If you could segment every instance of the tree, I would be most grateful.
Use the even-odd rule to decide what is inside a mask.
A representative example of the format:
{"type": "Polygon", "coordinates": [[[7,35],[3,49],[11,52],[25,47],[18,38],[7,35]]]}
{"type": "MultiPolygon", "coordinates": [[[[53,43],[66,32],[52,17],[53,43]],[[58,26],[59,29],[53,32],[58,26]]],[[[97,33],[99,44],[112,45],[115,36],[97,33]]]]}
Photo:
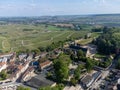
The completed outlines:
{"type": "Polygon", "coordinates": [[[84,57],[85,57],[84,52],[81,50],[80,49],[77,53],[77,56],[79,60],[84,57]]]}
{"type": "Polygon", "coordinates": [[[46,48],[44,47],[39,47],[38,49],[42,52],[46,51],[46,48]]]}
{"type": "Polygon", "coordinates": [[[37,54],[41,53],[40,52],[39,49],[35,49],[30,51],[33,52],[37,54]]]}
{"type": "Polygon", "coordinates": [[[52,73],[50,72],[49,71],[46,75],[46,78],[50,79],[54,79],[52,77],[52,73]]]}
{"type": "Polygon", "coordinates": [[[106,59],[105,57],[103,62],[99,62],[99,66],[104,67],[102,68],[107,68],[112,62],[111,58],[106,57],[106,59]]]}
{"type": "Polygon", "coordinates": [[[37,90],[51,90],[51,87],[49,86],[45,87],[42,87],[37,90]]]}
{"type": "Polygon", "coordinates": [[[72,79],[71,77],[70,83],[75,86],[77,84],[77,80],[73,77],[72,79]]]}
{"type": "Polygon", "coordinates": [[[103,28],[96,28],[92,29],[92,32],[102,32],[103,30],[103,28]]]}
{"type": "Polygon", "coordinates": [[[105,67],[108,67],[112,62],[113,61],[109,58],[105,58],[105,67]]]}
{"type": "Polygon", "coordinates": [[[71,60],[75,61],[76,59],[76,58],[75,54],[71,54],[70,56],[71,60]]]}
{"type": "Polygon", "coordinates": [[[120,59],[118,59],[117,69],[120,69],[120,59]]]}
{"type": "Polygon", "coordinates": [[[74,78],[77,80],[81,79],[80,78],[81,70],[80,66],[81,67],[80,65],[75,69],[74,74],[74,78]]]}
{"type": "Polygon", "coordinates": [[[1,76],[2,80],[5,80],[7,78],[7,74],[3,69],[0,73],[0,78],[1,76]]]}
{"type": "Polygon", "coordinates": [[[91,59],[88,58],[86,62],[86,68],[89,73],[93,68],[94,66],[94,64],[91,59]]]}
{"type": "Polygon", "coordinates": [[[109,55],[117,52],[116,51],[117,49],[119,53],[120,45],[120,40],[119,36],[120,38],[119,34],[116,34],[120,31],[115,30],[117,29],[111,28],[113,29],[105,27],[103,28],[103,32],[96,40],[95,39],[93,43],[97,45],[99,53],[109,55]]]}
{"type": "Polygon", "coordinates": [[[104,26],[103,29],[103,33],[108,33],[109,32],[109,28],[106,26],[104,26]]]}
{"type": "Polygon", "coordinates": [[[61,83],[62,82],[69,77],[68,76],[69,71],[67,63],[64,62],[66,61],[60,60],[56,60],[54,64],[55,74],[57,82],[61,83]]]}
{"type": "Polygon", "coordinates": [[[59,84],[54,87],[46,86],[48,87],[42,87],[37,90],[63,90],[64,86],[63,84],[59,84]]]}

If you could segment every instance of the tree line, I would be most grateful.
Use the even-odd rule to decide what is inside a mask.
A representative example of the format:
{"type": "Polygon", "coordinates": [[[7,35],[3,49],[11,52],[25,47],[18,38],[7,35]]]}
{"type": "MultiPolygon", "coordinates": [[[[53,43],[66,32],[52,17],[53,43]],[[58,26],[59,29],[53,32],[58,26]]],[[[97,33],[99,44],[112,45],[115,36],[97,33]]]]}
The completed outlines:
{"type": "Polygon", "coordinates": [[[94,39],[92,43],[96,45],[97,45],[98,51],[99,52],[103,54],[108,55],[115,53],[116,53],[117,49],[119,52],[120,46],[120,40],[119,35],[116,35],[116,33],[118,33],[116,29],[112,28],[104,27],[103,29],[103,33],[101,33],[101,34],[98,38],[94,39]]]}

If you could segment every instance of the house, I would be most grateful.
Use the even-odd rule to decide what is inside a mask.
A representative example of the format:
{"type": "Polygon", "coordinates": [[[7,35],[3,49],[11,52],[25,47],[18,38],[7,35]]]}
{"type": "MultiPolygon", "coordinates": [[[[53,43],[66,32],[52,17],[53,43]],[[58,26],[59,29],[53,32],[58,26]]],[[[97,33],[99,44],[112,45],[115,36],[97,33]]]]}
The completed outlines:
{"type": "Polygon", "coordinates": [[[54,50],[54,53],[57,55],[61,54],[63,52],[59,49],[55,49],[57,50],[54,50]]]}
{"type": "Polygon", "coordinates": [[[48,66],[52,65],[52,61],[50,61],[48,60],[44,62],[39,64],[39,68],[42,70],[45,68],[50,67],[48,66]]]}
{"type": "Polygon", "coordinates": [[[8,53],[6,54],[2,54],[1,53],[0,58],[3,57],[7,57],[5,58],[10,59],[11,56],[15,54],[16,53],[8,53]]]}
{"type": "Polygon", "coordinates": [[[5,62],[0,62],[0,72],[5,69],[7,68],[7,63],[5,62]]]}
{"type": "Polygon", "coordinates": [[[86,76],[85,77],[81,79],[81,84],[82,82],[83,87],[88,88],[91,84],[92,86],[92,84],[94,80],[94,78],[92,76],[88,75],[86,76]]]}
{"type": "Polygon", "coordinates": [[[16,59],[16,53],[13,53],[8,62],[14,62],[16,59]]]}
{"type": "Polygon", "coordinates": [[[71,51],[78,52],[76,51],[81,50],[85,53],[86,57],[87,57],[94,58],[92,57],[96,54],[97,50],[96,52],[97,49],[97,46],[96,46],[92,44],[84,45],[85,46],[78,44],[71,44],[69,48],[73,50],[71,51]]]}
{"type": "Polygon", "coordinates": [[[68,47],[73,50],[78,50],[76,51],[81,50],[83,50],[81,51],[87,52],[87,50],[88,48],[80,46],[82,45],[76,44],[72,44],[68,47]]]}
{"type": "Polygon", "coordinates": [[[81,46],[82,45],[77,44],[73,44],[68,47],[73,51],[75,52],[73,53],[75,53],[80,50],[81,50],[86,54],[86,58],[89,52],[90,52],[89,49],[89,48],[81,46]]]}
{"type": "Polygon", "coordinates": [[[99,79],[101,78],[102,74],[100,71],[98,71],[91,76],[94,78],[94,82],[95,82],[99,79]]]}
{"type": "Polygon", "coordinates": [[[38,60],[40,57],[40,55],[36,54],[35,56],[34,54],[34,59],[38,60]]]}
{"type": "Polygon", "coordinates": [[[18,65],[16,65],[13,70],[12,74],[10,76],[10,80],[12,81],[16,81],[18,79],[22,72],[24,67],[21,65],[16,66],[18,65]]]}
{"type": "Polygon", "coordinates": [[[7,58],[5,57],[0,57],[0,62],[7,62],[7,58]]]}
{"type": "Polygon", "coordinates": [[[9,54],[4,54],[0,55],[0,62],[4,61],[5,60],[8,62],[14,61],[16,57],[16,53],[7,53],[9,54]]]}
{"type": "Polygon", "coordinates": [[[48,57],[50,60],[55,59],[63,52],[59,49],[55,49],[55,50],[49,53],[48,56],[48,57]]]}
{"type": "Polygon", "coordinates": [[[29,80],[29,78],[30,80],[34,71],[34,67],[30,66],[32,67],[28,67],[28,68],[24,73],[21,78],[21,81],[24,82],[29,80]]]}
{"type": "Polygon", "coordinates": [[[16,79],[17,74],[19,71],[18,67],[16,66],[18,65],[12,65],[7,67],[7,71],[8,71],[10,75],[9,78],[11,81],[15,81],[16,79]]]}
{"type": "Polygon", "coordinates": [[[31,61],[33,58],[33,54],[31,53],[30,52],[27,58],[27,61],[31,61]]]}
{"type": "Polygon", "coordinates": [[[20,59],[18,60],[22,60],[27,58],[27,54],[25,53],[21,53],[23,54],[19,54],[18,58],[20,59]]]}
{"type": "Polygon", "coordinates": [[[26,72],[25,71],[29,66],[29,62],[24,62],[23,64],[10,66],[8,69],[11,67],[10,73],[11,71],[12,74],[10,76],[10,80],[12,81],[16,81],[22,73],[26,72]],[[13,68],[12,69],[12,67],[13,67],[13,68]]]}
{"type": "Polygon", "coordinates": [[[40,54],[40,58],[45,58],[48,53],[46,52],[44,52],[40,54]]]}
{"type": "Polygon", "coordinates": [[[29,87],[37,88],[37,89],[41,87],[51,86],[52,87],[56,85],[56,83],[47,79],[42,75],[38,75],[34,77],[33,77],[25,83],[27,84],[25,85],[31,86],[29,87]]]}
{"type": "Polygon", "coordinates": [[[4,69],[8,68],[7,67],[7,58],[5,57],[0,57],[0,72],[4,69]]]}

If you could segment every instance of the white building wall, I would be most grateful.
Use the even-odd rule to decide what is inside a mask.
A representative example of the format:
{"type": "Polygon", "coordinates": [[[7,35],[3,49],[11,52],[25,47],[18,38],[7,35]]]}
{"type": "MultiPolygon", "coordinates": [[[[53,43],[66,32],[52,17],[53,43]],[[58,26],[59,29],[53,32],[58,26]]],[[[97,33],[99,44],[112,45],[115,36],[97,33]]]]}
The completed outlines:
{"type": "Polygon", "coordinates": [[[92,79],[86,86],[88,87],[93,83],[94,79],[92,79]]]}
{"type": "Polygon", "coordinates": [[[8,67],[7,66],[5,63],[4,65],[0,67],[0,72],[8,67]]]}

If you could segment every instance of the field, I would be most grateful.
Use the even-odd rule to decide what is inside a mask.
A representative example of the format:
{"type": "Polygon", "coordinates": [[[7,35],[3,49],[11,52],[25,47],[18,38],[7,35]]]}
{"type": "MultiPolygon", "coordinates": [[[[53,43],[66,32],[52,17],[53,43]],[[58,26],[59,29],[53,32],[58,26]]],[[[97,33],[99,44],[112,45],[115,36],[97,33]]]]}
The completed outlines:
{"type": "Polygon", "coordinates": [[[92,42],[93,39],[98,37],[100,34],[101,33],[92,33],[90,38],[80,40],[78,43],[82,45],[85,45],[92,42]]]}
{"type": "Polygon", "coordinates": [[[72,38],[77,38],[82,37],[89,31],[85,30],[79,31],[70,30],[66,28],[56,28],[58,27],[48,25],[48,26],[41,24],[43,25],[38,25],[36,26],[31,24],[31,25],[15,24],[12,24],[8,25],[0,25],[0,51],[2,52],[15,51],[24,50],[26,49],[33,50],[41,46],[42,46],[44,47],[49,45],[53,42],[61,41],[71,37],[72,38]]]}

